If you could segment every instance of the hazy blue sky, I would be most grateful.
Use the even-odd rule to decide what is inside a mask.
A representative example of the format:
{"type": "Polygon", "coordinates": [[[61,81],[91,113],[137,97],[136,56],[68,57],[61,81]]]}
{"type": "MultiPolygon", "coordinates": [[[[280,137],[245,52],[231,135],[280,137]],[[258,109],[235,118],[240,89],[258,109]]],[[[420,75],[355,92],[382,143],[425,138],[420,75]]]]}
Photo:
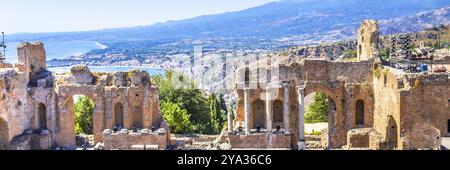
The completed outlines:
{"type": "Polygon", "coordinates": [[[72,31],[93,30],[106,28],[129,27],[141,25],[148,25],[169,20],[178,20],[203,15],[220,13],[232,11],[236,11],[264,4],[276,0],[0,0],[0,31],[4,31],[8,33],[37,32],[57,32],[72,31]]]}

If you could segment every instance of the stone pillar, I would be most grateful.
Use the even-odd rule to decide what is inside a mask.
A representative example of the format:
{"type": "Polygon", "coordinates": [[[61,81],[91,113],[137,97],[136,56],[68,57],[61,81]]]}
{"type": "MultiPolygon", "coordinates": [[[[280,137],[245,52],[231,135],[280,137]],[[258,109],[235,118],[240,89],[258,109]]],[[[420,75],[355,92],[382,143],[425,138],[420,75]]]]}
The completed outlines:
{"type": "Polygon", "coordinates": [[[266,90],[266,128],[268,133],[272,133],[272,126],[273,118],[272,99],[272,95],[270,87],[267,87],[266,90]]]}
{"type": "Polygon", "coordinates": [[[283,85],[284,91],[284,105],[283,110],[284,108],[283,115],[283,120],[285,132],[287,134],[289,134],[290,129],[289,122],[290,122],[289,117],[289,112],[290,108],[289,103],[289,85],[288,83],[284,83],[283,85]]]}
{"type": "Polygon", "coordinates": [[[250,96],[249,91],[251,91],[247,88],[245,88],[244,91],[244,102],[245,118],[245,133],[248,134],[250,133],[250,96]]]}
{"type": "Polygon", "coordinates": [[[298,132],[298,149],[301,150],[306,149],[304,129],[304,87],[305,89],[304,85],[299,85],[298,90],[298,100],[299,104],[298,127],[299,134],[298,132]]]}
{"type": "Polygon", "coordinates": [[[231,112],[229,112],[227,116],[228,120],[228,132],[233,132],[233,113],[231,112]]]}

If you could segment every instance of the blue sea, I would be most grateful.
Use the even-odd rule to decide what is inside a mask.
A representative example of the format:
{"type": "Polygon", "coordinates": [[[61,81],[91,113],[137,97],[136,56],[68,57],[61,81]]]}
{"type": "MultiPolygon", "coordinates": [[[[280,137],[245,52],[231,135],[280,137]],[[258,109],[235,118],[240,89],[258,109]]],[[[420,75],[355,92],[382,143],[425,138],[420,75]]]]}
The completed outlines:
{"type": "MultiPolygon", "coordinates": [[[[90,41],[53,41],[44,41],[44,45],[46,50],[46,54],[47,60],[69,58],[75,56],[77,56],[95,49],[102,49],[108,47],[98,42],[90,41]]],[[[130,71],[136,69],[146,71],[151,75],[162,74],[164,73],[164,70],[147,67],[125,66],[89,66],[90,70],[94,72],[107,72],[126,71],[130,71]]],[[[7,42],[6,57],[6,63],[17,63],[17,46],[21,42],[7,42]]],[[[70,67],[57,67],[53,68],[49,68],[47,69],[56,73],[64,73],[70,71],[70,67]]]]}
{"type": "MultiPolygon", "coordinates": [[[[106,46],[98,42],[90,41],[54,41],[50,40],[48,41],[44,41],[44,46],[46,50],[46,54],[47,60],[68,58],[75,56],[77,56],[95,49],[100,49],[107,48],[106,46]]],[[[7,42],[6,57],[6,61],[9,63],[17,63],[17,45],[22,42],[7,42]]]]}

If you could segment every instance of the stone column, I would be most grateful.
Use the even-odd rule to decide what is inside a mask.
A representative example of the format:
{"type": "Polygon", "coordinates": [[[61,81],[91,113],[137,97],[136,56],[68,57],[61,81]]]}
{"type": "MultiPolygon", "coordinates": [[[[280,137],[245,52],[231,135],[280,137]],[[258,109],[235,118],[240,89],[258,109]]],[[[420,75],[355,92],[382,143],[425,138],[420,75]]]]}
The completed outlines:
{"type": "Polygon", "coordinates": [[[272,100],[272,96],[271,89],[272,88],[268,87],[266,89],[266,128],[268,133],[272,133],[272,127],[273,117],[272,100]]]}
{"type": "Polygon", "coordinates": [[[233,132],[233,113],[231,112],[229,112],[227,116],[229,117],[227,117],[228,119],[228,132],[233,132]]]}
{"type": "Polygon", "coordinates": [[[245,133],[248,134],[250,133],[250,98],[249,98],[250,96],[249,91],[251,91],[247,88],[245,88],[244,91],[244,102],[245,118],[245,133]]]}
{"type": "Polygon", "coordinates": [[[298,100],[299,104],[298,127],[299,134],[298,132],[298,149],[301,150],[306,149],[304,129],[304,90],[305,86],[303,85],[299,85],[297,91],[298,89],[298,100]]]}
{"type": "Polygon", "coordinates": [[[289,103],[289,85],[288,83],[284,83],[283,85],[284,91],[284,105],[283,110],[284,108],[283,115],[283,120],[285,132],[287,134],[289,134],[290,129],[289,124],[290,120],[289,119],[289,112],[290,108],[289,103]]]}

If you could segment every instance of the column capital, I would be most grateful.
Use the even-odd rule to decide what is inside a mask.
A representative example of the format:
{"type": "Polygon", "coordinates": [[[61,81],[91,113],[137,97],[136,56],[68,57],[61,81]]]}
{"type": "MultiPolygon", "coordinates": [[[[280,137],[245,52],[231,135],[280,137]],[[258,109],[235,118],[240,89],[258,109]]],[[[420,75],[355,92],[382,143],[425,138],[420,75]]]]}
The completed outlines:
{"type": "Polygon", "coordinates": [[[300,94],[304,94],[305,90],[305,87],[303,86],[299,87],[297,87],[297,93],[300,94]]]}
{"type": "Polygon", "coordinates": [[[290,83],[288,82],[282,82],[281,85],[283,88],[289,88],[290,83]]]}
{"type": "Polygon", "coordinates": [[[306,87],[306,83],[304,82],[297,84],[297,87],[296,85],[298,92],[303,91],[306,87]]]}

